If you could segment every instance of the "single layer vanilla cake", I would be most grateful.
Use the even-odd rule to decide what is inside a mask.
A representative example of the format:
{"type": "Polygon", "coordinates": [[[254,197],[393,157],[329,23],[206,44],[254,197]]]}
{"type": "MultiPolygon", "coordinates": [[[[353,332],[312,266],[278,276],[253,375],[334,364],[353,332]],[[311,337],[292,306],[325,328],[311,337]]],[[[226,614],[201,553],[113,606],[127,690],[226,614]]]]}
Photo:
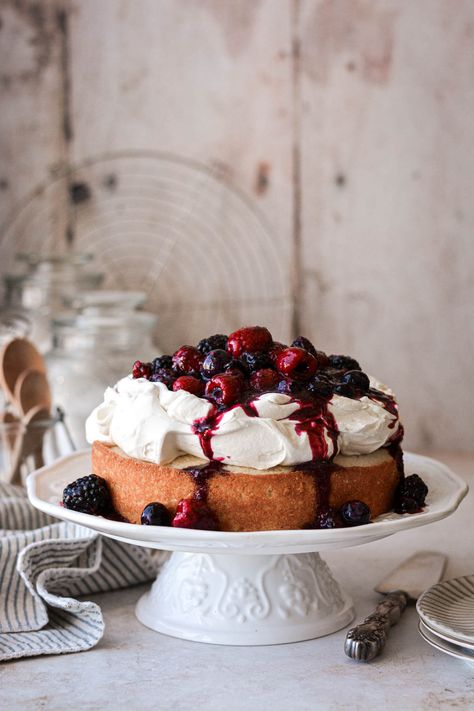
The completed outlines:
{"type": "Polygon", "coordinates": [[[132,373],[105,391],[104,401],[90,415],[86,424],[87,439],[92,445],[92,474],[74,482],[64,489],[63,506],[88,513],[117,516],[131,523],[233,531],[337,527],[362,525],[395,507],[398,513],[413,513],[423,506],[427,488],[417,475],[403,479],[402,432],[396,400],[387,386],[366,375],[352,357],[322,353],[302,336],[288,346],[275,342],[267,328],[255,326],[240,329],[227,337],[220,334],[201,340],[197,346],[182,346],[171,356],[160,356],[151,363],[135,362],[132,373]]]}
{"type": "Polygon", "coordinates": [[[86,424],[87,439],[92,445],[93,475],[84,477],[65,488],[63,503],[70,508],[105,515],[115,514],[131,523],[235,531],[338,527],[364,524],[395,506],[401,514],[421,509],[427,489],[417,475],[404,479],[401,447],[403,432],[395,399],[388,387],[366,375],[352,357],[325,354],[301,336],[288,346],[275,342],[267,328],[258,326],[239,329],[227,337],[219,334],[200,341],[197,347],[184,345],[171,356],[160,356],[151,363],[136,361],[132,373],[105,391],[104,401],[90,415],[86,424]]]}

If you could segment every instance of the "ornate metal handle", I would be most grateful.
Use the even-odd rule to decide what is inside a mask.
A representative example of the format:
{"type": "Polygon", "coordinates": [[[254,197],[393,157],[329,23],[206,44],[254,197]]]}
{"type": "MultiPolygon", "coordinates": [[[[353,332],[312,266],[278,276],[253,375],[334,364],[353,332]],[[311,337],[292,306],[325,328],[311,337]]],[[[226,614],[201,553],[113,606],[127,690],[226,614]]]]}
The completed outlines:
{"type": "Polygon", "coordinates": [[[395,591],[388,594],[377,606],[374,613],[370,615],[360,624],[348,631],[345,642],[344,650],[347,656],[357,661],[370,661],[380,653],[385,645],[389,628],[397,623],[408,602],[408,595],[403,591],[395,591]]]}

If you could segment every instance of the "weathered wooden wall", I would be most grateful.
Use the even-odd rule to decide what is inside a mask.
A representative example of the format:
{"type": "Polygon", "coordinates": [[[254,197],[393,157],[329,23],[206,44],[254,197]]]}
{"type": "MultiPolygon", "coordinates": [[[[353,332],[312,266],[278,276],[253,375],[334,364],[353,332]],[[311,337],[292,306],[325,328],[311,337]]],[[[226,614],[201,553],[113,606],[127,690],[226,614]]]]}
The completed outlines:
{"type": "MultiPolygon", "coordinates": [[[[2,249],[2,271],[8,268],[15,248],[10,222],[25,196],[69,166],[127,151],[163,151],[201,161],[253,199],[270,225],[273,236],[270,264],[280,264],[282,274],[276,279],[274,266],[255,277],[259,287],[266,278],[271,308],[243,307],[227,315],[230,327],[238,317],[269,321],[281,339],[301,330],[330,352],[350,352],[397,390],[406,422],[409,446],[472,449],[474,321],[473,317],[474,231],[474,2],[467,0],[213,0],[0,0],[0,71],[1,111],[0,222],[10,227],[2,249]]],[[[67,195],[53,190],[55,219],[62,225],[68,222],[67,195]]],[[[165,342],[171,346],[189,327],[182,312],[175,332],[168,321],[165,342]]],[[[51,237],[23,229],[17,243],[37,245],[51,237]]],[[[233,245],[231,259],[252,277],[244,252],[233,245]]],[[[215,247],[217,265],[227,258],[225,245],[215,247]]],[[[209,309],[204,324],[213,321],[209,309]]],[[[219,291],[218,279],[209,288],[219,291]]]]}

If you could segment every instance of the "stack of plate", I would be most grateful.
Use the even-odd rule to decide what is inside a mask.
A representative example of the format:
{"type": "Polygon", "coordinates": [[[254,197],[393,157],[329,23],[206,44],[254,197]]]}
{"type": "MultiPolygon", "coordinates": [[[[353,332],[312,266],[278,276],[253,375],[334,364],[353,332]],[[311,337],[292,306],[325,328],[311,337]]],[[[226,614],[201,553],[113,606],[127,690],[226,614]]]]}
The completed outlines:
{"type": "Polygon", "coordinates": [[[419,625],[419,631],[422,637],[432,646],[452,656],[474,662],[474,575],[472,575],[441,582],[428,589],[418,600],[417,609],[420,618],[419,625]]]}

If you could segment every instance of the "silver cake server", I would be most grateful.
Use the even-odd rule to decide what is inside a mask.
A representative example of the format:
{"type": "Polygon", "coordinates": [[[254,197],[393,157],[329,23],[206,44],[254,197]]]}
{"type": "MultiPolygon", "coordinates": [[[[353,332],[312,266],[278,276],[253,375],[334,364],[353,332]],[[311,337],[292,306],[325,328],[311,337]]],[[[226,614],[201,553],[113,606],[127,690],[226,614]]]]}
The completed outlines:
{"type": "Polygon", "coordinates": [[[385,645],[389,628],[397,623],[409,600],[417,600],[422,593],[441,579],[444,571],[447,559],[442,553],[426,551],[417,553],[400,564],[387,576],[381,580],[374,589],[386,596],[379,602],[372,614],[365,618],[362,623],[350,629],[346,636],[344,650],[347,656],[358,661],[370,661],[380,653],[385,645]]]}

